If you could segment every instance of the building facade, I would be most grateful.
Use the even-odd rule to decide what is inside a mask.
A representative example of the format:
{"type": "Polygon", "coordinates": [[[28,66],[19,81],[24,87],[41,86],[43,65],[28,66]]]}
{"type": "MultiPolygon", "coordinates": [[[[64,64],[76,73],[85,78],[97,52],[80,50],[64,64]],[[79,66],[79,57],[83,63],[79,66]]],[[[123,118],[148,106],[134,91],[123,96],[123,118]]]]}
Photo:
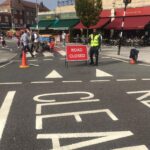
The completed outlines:
{"type": "MultiPolygon", "coordinates": [[[[56,8],[56,12],[58,13],[71,12],[75,12],[75,4],[74,6],[75,0],[58,0],[58,3],[56,8]],[[71,6],[69,1],[72,1],[72,5],[71,6]]],[[[123,8],[124,6],[123,0],[111,0],[105,1],[107,0],[102,0],[103,6],[104,11],[106,9],[119,8],[123,8]]],[[[130,4],[127,6],[133,8],[138,7],[145,7],[150,6],[150,0],[132,0],[131,4],[130,4]]]]}
{"type": "Polygon", "coordinates": [[[39,4],[34,3],[26,1],[20,0],[5,0],[4,2],[0,4],[0,24],[1,28],[22,28],[27,27],[36,22],[37,20],[35,19],[37,15],[37,11],[49,11],[49,9],[44,6],[43,3],[39,4]]]}

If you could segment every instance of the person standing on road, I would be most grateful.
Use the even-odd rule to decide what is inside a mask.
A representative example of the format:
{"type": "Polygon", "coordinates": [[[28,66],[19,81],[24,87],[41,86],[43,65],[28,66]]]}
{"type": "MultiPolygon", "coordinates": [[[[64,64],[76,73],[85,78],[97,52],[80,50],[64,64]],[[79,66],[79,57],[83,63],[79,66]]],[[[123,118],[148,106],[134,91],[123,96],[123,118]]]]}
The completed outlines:
{"type": "Polygon", "coordinates": [[[1,36],[2,48],[3,48],[7,46],[6,44],[5,37],[4,35],[1,36]]]}
{"type": "Polygon", "coordinates": [[[38,52],[39,46],[39,34],[36,32],[34,32],[34,51],[37,52],[38,52]]]}
{"type": "Polygon", "coordinates": [[[63,46],[67,45],[66,44],[66,34],[63,30],[62,34],[62,38],[63,46]]]}
{"type": "Polygon", "coordinates": [[[97,29],[93,29],[93,33],[92,34],[91,33],[89,37],[90,51],[90,65],[96,65],[97,67],[98,63],[99,50],[101,43],[101,39],[100,34],[95,30],[97,29]],[[93,58],[93,57],[95,54],[95,64],[93,58]]]}
{"type": "MultiPolygon", "coordinates": [[[[27,31],[26,29],[22,35],[21,34],[21,39],[20,39],[23,47],[22,50],[23,51],[26,53],[28,51],[31,55],[33,58],[34,56],[30,48],[29,47],[29,36],[27,32],[27,31]]],[[[22,55],[21,54],[21,56],[22,56],[22,55]]]]}

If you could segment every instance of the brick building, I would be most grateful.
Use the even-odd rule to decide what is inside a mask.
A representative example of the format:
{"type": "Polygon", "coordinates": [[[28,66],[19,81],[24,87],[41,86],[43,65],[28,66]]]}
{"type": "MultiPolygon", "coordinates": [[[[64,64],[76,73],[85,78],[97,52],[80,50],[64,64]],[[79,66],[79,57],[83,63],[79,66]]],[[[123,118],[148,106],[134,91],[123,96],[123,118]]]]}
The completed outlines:
{"type": "Polygon", "coordinates": [[[14,28],[22,28],[27,27],[36,22],[36,20],[35,19],[37,15],[37,11],[41,12],[44,11],[49,11],[49,9],[42,4],[44,3],[37,4],[35,3],[22,0],[5,0],[4,2],[0,4],[0,27],[3,28],[7,29],[14,28]]]}

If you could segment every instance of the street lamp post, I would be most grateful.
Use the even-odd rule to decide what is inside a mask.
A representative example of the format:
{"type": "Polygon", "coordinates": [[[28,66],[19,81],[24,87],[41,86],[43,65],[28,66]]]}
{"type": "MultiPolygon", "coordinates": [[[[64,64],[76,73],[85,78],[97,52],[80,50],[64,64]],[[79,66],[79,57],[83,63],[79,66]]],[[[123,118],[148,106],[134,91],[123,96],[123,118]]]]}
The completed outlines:
{"type": "Polygon", "coordinates": [[[126,14],[126,9],[128,4],[131,3],[132,0],[123,0],[123,1],[125,5],[124,10],[122,23],[121,28],[120,36],[118,48],[118,55],[120,55],[121,47],[123,34],[124,24],[124,22],[126,14]]]}
{"type": "Polygon", "coordinates": [[[36,1],[36,28],[38,31],[38,24],[39,20],[38,15],[39,9],[38,11],[39,7],[38,9],[38,4],[37,0],[36,1]]]}

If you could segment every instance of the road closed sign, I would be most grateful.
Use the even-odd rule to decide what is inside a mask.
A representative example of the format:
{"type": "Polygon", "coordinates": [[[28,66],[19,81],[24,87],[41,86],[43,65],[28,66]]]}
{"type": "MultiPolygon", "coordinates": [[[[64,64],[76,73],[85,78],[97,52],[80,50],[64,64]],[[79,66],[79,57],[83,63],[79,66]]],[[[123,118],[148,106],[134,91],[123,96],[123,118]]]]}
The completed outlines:
{"type": "Polygon", "coordinates": [[[88,56],[87,47],[84,45],[68,45],[66,48],[66,61],[88,61],[88,56]]]}

